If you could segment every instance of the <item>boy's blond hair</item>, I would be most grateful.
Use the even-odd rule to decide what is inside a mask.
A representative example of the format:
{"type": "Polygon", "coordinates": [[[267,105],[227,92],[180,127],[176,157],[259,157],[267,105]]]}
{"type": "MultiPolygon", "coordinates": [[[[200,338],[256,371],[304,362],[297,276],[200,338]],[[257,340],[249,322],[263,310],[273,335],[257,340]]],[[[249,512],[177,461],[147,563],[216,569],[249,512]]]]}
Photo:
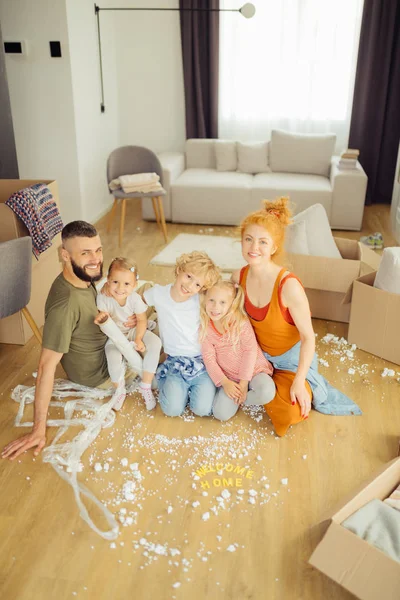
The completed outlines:
{"type": "MultiPolygon", "coordinates": [[[[227,290],[231,293],[232,299],[232,303],[226,315],[221,320],[221,324],[223,329],[234,350],[239,340],[243,324],[249,320],[244,308],[244,301],[245,299],[243,289],[237,284],[229,280],[224,280],[220,279],[213,287],[227,290]]],[[[207,329],[211,318],[207,315],[206,308],[207,296],[211,291],[211,287],[205,294],[201,294],[200,303],[200,340],[203,340],[206,336],[207,329]]]]}
{"type": "Polygon", "coordinates": [[[205,252],[194,251],[190,253],[183,254],[176,260],[176,264],[174,272],[176,277],[181,272],[189,272],[195,275],[204,277],[204,284],[202,290],[207,290],[213,286],[221,277],[219,269],[205,252]]]}

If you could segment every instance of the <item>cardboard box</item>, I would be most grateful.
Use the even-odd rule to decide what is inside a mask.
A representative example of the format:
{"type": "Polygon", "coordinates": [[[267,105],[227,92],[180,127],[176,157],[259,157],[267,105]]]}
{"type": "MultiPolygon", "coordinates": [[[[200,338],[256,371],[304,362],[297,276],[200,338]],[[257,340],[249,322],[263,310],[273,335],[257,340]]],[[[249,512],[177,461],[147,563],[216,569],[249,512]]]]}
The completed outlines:
{"type": "MultiPolygon", "coordinates": [[[[61,233],[52,240],[52,246],[39,256],[39,261],[32,254],[32,277],[31,298],[28,305],[28,309],[39,328],[44,324],[44,308],[47,295],[52,283],[61,270],[61,265],[59,255],[59,249],[61,245],[61,233]]],[[[2,242],[29,235],[28,230],[22,222],[5,203],[5,202],[14,192],[39,182],[47,184],[57,205],[59,206],[58,186],[55,180],[13,180],[1,179],[0,184],[0,242],[2,242]]],[[[0,343],[25,344],[33,334],[21,312],[0,320],[0,343]]]]}
{"type": "Polygon", "coordinates": [[[376,600],[381,598],[387,600],[400,600],[400,564],[350,531],[340,525],[343,521],[370,501],[377,498],[382,500],[389,496],[400,482],[400,458],[396,458],[385,466],[355,494],[341,505],[339,509],[332,516],[326,533],[309,560],[310,564],[352,593],[361,600],[376,600]]]}
{"type": "Polygon", "coordinates": [[[313,317],[323,319],[348,323],[350,319],[350,303],[343,304],[346,295],[354,280],[361,276],[378,269],[381,257],[364,245],[354,240],[334,237],[335,241],[342,258],[328,258],[305,255],[288,254],[288,267],[299,277],[303,284],[310,303],[311,312],[313,317]]]}
{"type": "Polygon", "coordinates": [[[375,271],[355,280],[345,299],[351,303],[351,310],[348,341],[355,344],[361,349],[384,359],[400,365],[400,295],[384,291],[373,286],[375,279],[376,273],[375,271]]]}

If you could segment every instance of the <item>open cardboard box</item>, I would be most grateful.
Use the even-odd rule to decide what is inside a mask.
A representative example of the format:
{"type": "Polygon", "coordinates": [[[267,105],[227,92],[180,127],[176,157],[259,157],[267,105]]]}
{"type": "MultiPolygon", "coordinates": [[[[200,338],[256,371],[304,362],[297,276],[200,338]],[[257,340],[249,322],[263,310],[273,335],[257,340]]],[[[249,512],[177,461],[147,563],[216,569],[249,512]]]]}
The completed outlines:
{"type": "MultiPolygon", "coordinates": [[[[61,245],[61,233],[52,240],[52,246],[39,256],[39,261],[32,255],[32,274],[31,297],[27,307],[39,328],[44,324],[44,306],[50,288],[54,280],[61,271],[61,265],[59,255],[59,249],[61,245]]],[[[23,223],[5,203],[13,193],[36,183],[45,183],[49,188],[59,208],[59,199],[57,182],[53,180],[22,180],[0,179],[0,242],[2,242],[29,235],[28,231],[23,223]]],[[[0,343],[7,343],[24,345],[33,334],[31,329],[20,312],[0,320],[0,343]]]]}
{"type": "Polygon", "coordinates": [[[380,598],[387,600],[400,600],[400,564],[350,531],[341,526],[342,522],[359,509],[373,499],[384,499],[390,495],[400,482],[400,458],[397,458],[387,464],[355,494],[346,500],[331,517],[326,533],[309,560],[310,564],[352,593],[361,600],[376,600],[380,598]]]}
{"type": "Polygon", "coordinates": [[[299,277],[304,286],[310,305],[312,317],[348,323],[350,319],[350,304],[343,304],[347,292],[355,279],[378,269],[381,257],[364,245],[354,240],[335,237],[334,239],[342,258],[329,258],[305,255],[287,254],[290,269],[299,277]]]}
{"type": "Polygon", "coordinates": [[[351,302],[351,311],[348,335],[348,341],[363,350],[392,362],[400,365],[400,295],[392,293],[373,287],[376,272],[372,272],[356,279],[346,295],[345,301],[351,302]]]}

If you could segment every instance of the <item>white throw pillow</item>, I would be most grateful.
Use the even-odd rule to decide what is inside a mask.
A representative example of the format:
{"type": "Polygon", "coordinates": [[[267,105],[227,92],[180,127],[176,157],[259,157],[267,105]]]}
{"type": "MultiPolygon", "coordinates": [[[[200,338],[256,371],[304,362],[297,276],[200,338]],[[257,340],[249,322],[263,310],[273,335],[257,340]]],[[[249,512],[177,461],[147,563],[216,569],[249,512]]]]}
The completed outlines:
{"type": "Polygon", "coordinates": [[[315,135],[305,134],[294,134],[274,129],[271,133],[270,154],[270,165],[273,172],[282,172],[312,174],[329,177],[331,164],[331,160],[334,150],[336,139],[336,134],[315,135]]]}
{"type": "Polygon", "coordinates": [[[325,208],[320,204],[316,204],[294,216],[293,221],[296,223],[301,221],[305,221],[308,246],[310,255],[333,258],[342,258],[334,240],[325,208]]]}
{"type": "Polygon", "coordinates": [[[215,147],[216,167],[217,171],[236,171],[237,167],[237,157],[236,142],[232,141],[219,140],[215,140],[215,147]]]}
{"type": "Polygon", "coordinates": [[[309,255],[310,253],[308,244],[306,228],[306,224],[304,220],[294,222],[286,228],[285,243],[285,248],[286,252],[294,254],[309,255]]]}
{"type": "Polygon", "coordinates": [[[271,172],[271,168],[269,166],[269,142],[242,143],[238,142],[237,144],[238,162],[238,171],[244,173],[253,174],[271,172]]]}
{"type": "Polygon", "coordinates": [[[390,247],[385,249],[384,249],[381,262],[375,279],[374,286],[375,287],[391,293],[400,294],[400,247],[390,247]]]}

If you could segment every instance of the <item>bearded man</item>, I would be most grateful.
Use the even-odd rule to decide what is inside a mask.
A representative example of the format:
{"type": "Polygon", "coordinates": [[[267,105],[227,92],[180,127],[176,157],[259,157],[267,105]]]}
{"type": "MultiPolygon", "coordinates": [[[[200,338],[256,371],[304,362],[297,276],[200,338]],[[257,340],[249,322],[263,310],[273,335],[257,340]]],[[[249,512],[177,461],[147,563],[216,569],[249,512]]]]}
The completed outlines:
{"type": "MultiPolygon", "coordinates": [[[[70,381],[90,387],[104,386],[109,378],[106,357],[104,348],[107,338],[93,321],[98,313],[96,302],[96,289],[94,283],[102,278],[103,256],[100,238],[95,227],[84,221],[72,221],[61,230],[63,270],[53,283],[49,292],[45,307],[45,319],[42,350],[40,355],[36,385],[34,407],[34,422],[32,432],[8,444],[2,452],[2,457],[13,459],[30,448],[35,448],[34,454],[38,455],[46,443],[46,425],[48,409],[52,394],[56,368],[60,361],[70,381]]],[[[128,320],[126,326],[130,327],[134,325],[128,320]]]]}

